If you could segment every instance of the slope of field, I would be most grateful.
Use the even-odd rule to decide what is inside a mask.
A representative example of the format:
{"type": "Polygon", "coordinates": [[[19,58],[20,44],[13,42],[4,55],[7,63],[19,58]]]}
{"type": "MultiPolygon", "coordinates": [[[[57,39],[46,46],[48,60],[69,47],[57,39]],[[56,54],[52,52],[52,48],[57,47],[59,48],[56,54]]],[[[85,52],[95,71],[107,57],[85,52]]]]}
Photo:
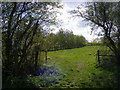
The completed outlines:
{"type": "Polygon", "coordinates": [[[60,80],[58,84],[52,85],[51,87],[59,87],[78,88],[87,88],[94,87],[98,88],[102,87],[114,87],[113,81],[113,73],[99,68],[96,68],[96,62],[97,64],[96,57],[96,53],[99,48],[99,46],[86,46],[86,47],[71,49],[66,50],[62,50],[50,52],[48,54],[48,58],[49,58],[48,62],[56,67],[58,67],[65,73],[65,77],[60,80]]]}

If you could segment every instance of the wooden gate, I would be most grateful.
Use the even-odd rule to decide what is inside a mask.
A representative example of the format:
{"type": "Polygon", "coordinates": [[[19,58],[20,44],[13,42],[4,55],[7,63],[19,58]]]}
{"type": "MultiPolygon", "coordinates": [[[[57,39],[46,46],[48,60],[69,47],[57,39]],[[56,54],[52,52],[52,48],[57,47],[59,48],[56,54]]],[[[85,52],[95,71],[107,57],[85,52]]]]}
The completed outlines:
{"type": "Polygon", "coordinates": [[[98,50],[96,56],[97,56],[97,60],[98,64],[101,64],[101,57],[106,57],[104,56],[113,57],[116,56],[111,53],[111,50],[98,50]]]}

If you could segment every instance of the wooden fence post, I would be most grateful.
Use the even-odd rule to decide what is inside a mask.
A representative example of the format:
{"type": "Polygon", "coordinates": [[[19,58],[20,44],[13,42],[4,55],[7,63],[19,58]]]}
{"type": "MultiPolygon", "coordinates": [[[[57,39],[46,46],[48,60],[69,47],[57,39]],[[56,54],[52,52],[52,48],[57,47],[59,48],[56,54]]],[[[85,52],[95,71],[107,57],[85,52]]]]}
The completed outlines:
{"type": "Polygon", "coordinates": [[[99,57],[100,51],[98,49],[97,54],[98,65],[99,63],[100,65],[100,58],[99,57]]]}
{"type": "Polygon", "coordinates": [[[45,60],[47,64],[47,50],[45,50],[45,60]]]}

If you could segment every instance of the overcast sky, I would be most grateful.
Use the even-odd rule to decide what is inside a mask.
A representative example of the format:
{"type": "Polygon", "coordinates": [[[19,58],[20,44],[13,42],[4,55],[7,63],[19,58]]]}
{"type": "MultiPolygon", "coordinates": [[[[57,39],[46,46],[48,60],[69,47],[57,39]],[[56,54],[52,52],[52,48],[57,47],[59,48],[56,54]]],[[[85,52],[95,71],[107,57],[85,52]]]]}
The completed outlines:
{"type": "Polygon", "coordinates": [[[53,31],[54,33],[58,32],[59,28],[64,28],[65,29],[72,30],[75,35],[82,35],[90,42],[94,40],[94,39],[98,37],[98,36],[94,34],[94,31],[91,35],[91,26],[87,24],[86,26],[86,23],[88,22],[83,21],[83,18],[79,17],[72,17],[74,16],[67,11],[73,10],[79,5],[80,5],[85,2],[80,3],[78,2],[62,2],[63,6],[63,9],[61,9],[57,10],[63,14],[59,15],[58,14],[58,19],[60,19],[63,23],[62,22],[61,27],[57,28],[54,28],[57,30],[53,31]]]}

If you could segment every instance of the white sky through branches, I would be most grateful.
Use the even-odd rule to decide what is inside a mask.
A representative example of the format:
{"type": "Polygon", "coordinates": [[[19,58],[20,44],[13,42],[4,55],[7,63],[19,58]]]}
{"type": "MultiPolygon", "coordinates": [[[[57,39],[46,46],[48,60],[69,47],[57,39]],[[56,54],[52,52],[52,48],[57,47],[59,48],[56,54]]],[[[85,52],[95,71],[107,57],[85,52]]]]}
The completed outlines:
{"type": "Polygon", "coordinates": [[[58,32],[58,31],[60,28],[67,29],[71,31],[74,31],[72,32],[76,35],[82,35],[90,42],[94,40],[94,39],[98,37],[99,36],[95,35],[95,31],[94,33],[93,31],[91,35],[91,26],[86,23],[88,22],[83,21],[83,18],[79,17],[73,17],[73,15],[69,13],[70,10],[74,10],[77,6],[82,4],[83,3],[73,2],[64,2],[60,3],[63,4],[63,9],[59,9],[58,11],[62,14],[60,16],[59,14],[57,18],[62,21],[61,27],[57,28],[59,27],[52,27],[55,28],[55,31],[53,31],[54,33],[58,32]]]}

